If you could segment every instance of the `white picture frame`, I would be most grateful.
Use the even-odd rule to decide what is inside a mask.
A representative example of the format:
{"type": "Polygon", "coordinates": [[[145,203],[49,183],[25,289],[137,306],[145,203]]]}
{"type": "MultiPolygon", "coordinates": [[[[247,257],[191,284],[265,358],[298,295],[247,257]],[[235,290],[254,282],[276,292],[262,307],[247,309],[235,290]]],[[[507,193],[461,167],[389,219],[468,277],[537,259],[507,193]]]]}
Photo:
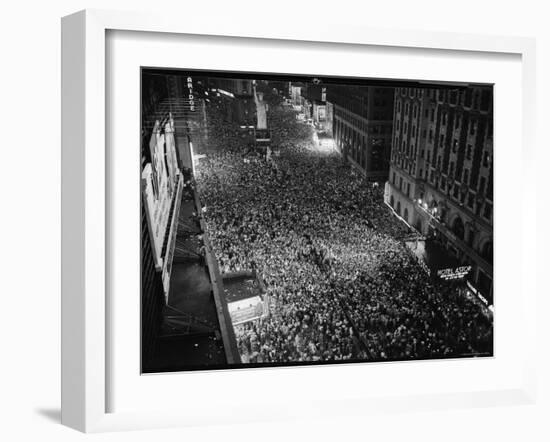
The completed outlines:
{"type": "MultiPolygon", "coordinates": [[[[534,39],[412,31],[392,31],[334,25],[330,27],[300,26],[291,30],[268,22],[215,21],[208,17],[196,17],[193,21],[182,23],[172,16],[95,10],[86,10],[63,18],[62,25],[62,338],[62,424],[86,432],[207,424],[210,418],[199,411],[192,415],[179,410],[161,411],[109,412],[108,395],[113,386],[108,375],[111,357],[108,330],[111,314],[107,297],[110,230],[106,227],[109,216],[109,204],[106,144],[107,94],[106,69],[107,60],[106,35],[111,31],[160,33],[164,35],[223,36],[244,39],[271,39],[275,45],[279,41],[374,46],[381,48],[425,49],[447,51],[468,51],[482,56],[487,53],[512,54],[521,57],[522,92],[521,149],[524,174],[534,170],[535,44],[534,39]]],[[[537,290],[534,280],[525,277],[527,254],[536,256],[533,242],[536,199],[533,189],[521,188],[523,229],[522,263],[518,266],[523,269],[521,307],[524,314],[520,319],[525,336],[530,336],[521,355],[523,367],[522,380],[505,388],[485,390],[479,389],[468,392],[353,398],[342,397],[337,406],[340,414],[360,414],[383,410],[389,412],[426,409],[534,403],[536,394],[535,322],[527,319],[536,302],[537,290]]],[[[244,417],[244,421],[303,416],[322,416],[334,412],[334,397],[315,403],[315,411],[294,409],[289,414],[274,406],[244,417]]],[[[224,417],[228,423],[234,420],[229,410],[224,417]]],[[[277,369],[271,369],[271,376],[277,376],[277,369]]],[[[219,376],[232,376],[229,371],[219,376]]]]}

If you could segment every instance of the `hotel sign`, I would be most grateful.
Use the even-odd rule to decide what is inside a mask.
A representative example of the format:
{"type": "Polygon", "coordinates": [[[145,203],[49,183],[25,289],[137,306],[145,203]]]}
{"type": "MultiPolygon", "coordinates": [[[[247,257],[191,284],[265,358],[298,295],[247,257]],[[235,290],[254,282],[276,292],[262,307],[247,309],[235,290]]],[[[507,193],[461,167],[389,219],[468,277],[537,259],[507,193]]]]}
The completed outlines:
{"type": "Polygon", "coordinates": [[[472,269],[472,266],[459,266],[461,267],[441,269],[437,271],[437,276],[444,280],[455,280],[462,279],[467,276],[472,269]]]}

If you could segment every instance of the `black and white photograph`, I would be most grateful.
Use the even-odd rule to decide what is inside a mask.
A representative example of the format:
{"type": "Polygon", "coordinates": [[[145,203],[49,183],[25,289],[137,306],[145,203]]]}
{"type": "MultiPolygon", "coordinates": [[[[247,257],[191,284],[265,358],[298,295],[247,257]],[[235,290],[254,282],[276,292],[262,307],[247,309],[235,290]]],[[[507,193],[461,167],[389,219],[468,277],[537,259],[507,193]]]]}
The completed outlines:
{"type": "Polygon", "coordinates": [[[141,373],[176,372],[180,371],[492,357],[495,298],[493,291],[493,85],[406,79],[399,80],[191,70],[141,67],[141,134],[139,184],[141,207],[141,373]]]}

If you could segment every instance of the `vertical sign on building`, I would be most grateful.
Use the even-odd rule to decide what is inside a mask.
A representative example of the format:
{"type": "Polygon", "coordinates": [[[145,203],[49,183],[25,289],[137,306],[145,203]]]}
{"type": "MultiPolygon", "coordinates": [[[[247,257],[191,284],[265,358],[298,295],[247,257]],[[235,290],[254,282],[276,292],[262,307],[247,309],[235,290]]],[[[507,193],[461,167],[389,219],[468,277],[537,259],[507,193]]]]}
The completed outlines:
{"type": "Polygon", "coordinates": [[[189,104],[189,110],[192,112],[196,111],[195,110],[195,103],[194,99],[193,82],[192,77],[187,77],[188,96],[189,104]]]}

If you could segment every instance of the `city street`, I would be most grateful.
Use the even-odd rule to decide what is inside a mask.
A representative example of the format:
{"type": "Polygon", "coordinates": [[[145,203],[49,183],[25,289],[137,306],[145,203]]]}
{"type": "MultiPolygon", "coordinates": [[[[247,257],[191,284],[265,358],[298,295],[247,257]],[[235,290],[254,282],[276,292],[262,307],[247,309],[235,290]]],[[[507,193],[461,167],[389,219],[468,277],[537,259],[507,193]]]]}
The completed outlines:
{"type": "Polygon", "coordinates": [[[243,362],[268,363],[350,360],[376,360],[459,356],[465,354],[490,354],[492,350],[492,328],[476,305],[459,295],[453,287],[434,282],[428,278],[401,240],[409,231],[383,203],[383,192],[342,161],[340,154],[333,149],[321,148],[314,139],[312,126],[297,121],[291,108],[282,105],[277,95],[267,95],[270,105],[269,122],[272,134],[272,147],[281,153],[268,161],[259,153],[246,151],[235,127],[223,123],[215,112],[209,113],[210,139],[217,146],[196,165],[196,177],[199,193],[207,210],[205,214],[207,229],[222,273],[257,269],[266,283],[271,302],[269,317],[237,327],[238,344],[243,362]],[[216,132],[225,134],[216,140],[216,132]]]}

